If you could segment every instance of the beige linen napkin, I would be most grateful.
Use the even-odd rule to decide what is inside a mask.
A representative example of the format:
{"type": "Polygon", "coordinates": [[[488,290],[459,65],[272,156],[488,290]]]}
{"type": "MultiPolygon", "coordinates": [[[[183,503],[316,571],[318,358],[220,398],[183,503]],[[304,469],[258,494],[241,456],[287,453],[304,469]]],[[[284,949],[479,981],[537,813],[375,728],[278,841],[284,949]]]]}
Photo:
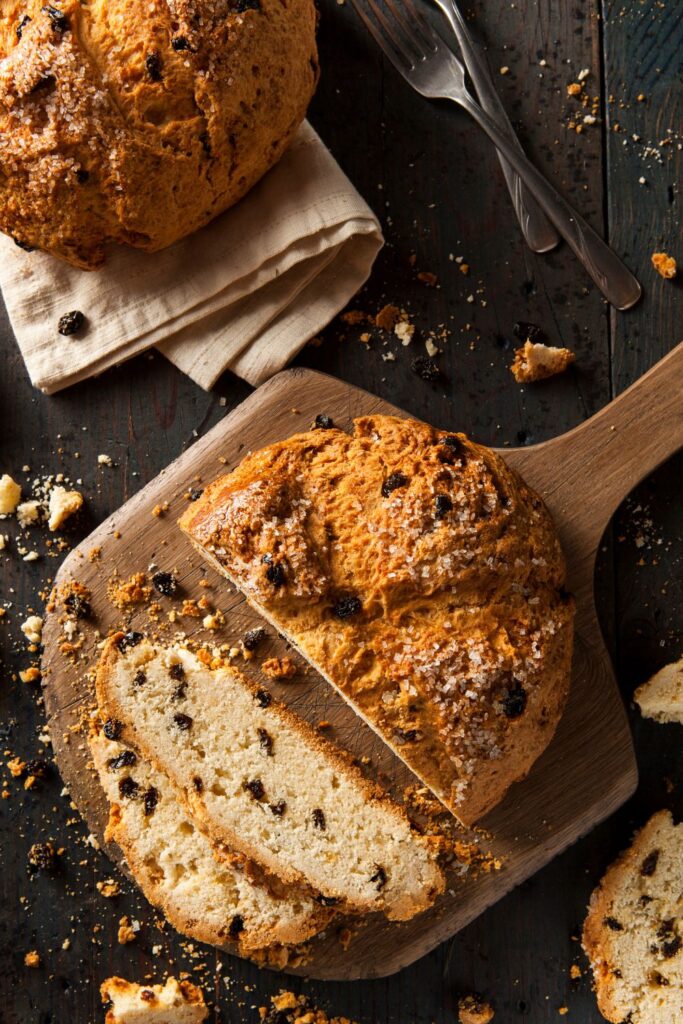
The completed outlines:
{"type": "Polygon", "coordinates": [[[111,251],[104,267],[92,272],[80,271],[44,253],[25,253],[4,235],[0,239],[0,286],[14,332],[33,383],[48,395],[154,346],[202,387],[209,389],[226,368],[255,385],[277,372],[342,308],[365,281],[383,241],[378,221],[309,124],[304,123],[283,158],[237,205],[200,230],[166,250],[152,255],[120,247],[111,251]],[[59,317],[76,308],[87,317],[87,331],[65,338],[56,331],[59,317]]]}

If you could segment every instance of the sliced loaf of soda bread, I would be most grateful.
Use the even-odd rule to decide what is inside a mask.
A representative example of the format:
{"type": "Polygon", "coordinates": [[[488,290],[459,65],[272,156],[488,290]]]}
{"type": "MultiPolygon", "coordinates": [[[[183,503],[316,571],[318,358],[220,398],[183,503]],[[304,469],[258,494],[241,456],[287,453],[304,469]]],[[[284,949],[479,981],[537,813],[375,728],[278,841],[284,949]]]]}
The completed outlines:
{"type": "Polygon", "coordinates": [[[115,976],[105,980],[99,989],[103,1002],[111,1004],[105,1019],[105,1024],[200,1024],[207,1019],[209,1011],[205,1003],[202,990],[189,981],[168,977],[163,985],[158,984],[142,985],[115,976]]]}
{"type": "Polygon", "coordinates": [[[282,945],[300,944],[325,926],[333,912],[319,906],[310,895],[291,889],[279,897],[264,885],[255,885],[240,858],[217,852],[192,820],[183,801],[167,777],[120,740],[108,740],[101,728],[93,728],[88,741],[95,766],[111,808],[105,839],[114,842],[122,852],[133,875],[148,901],[161,909],[174,928],[196,940],[220,946],[235,942],[242,953],[282,945]]]}
{"type": "Polygon", "coordinates": [[[289,709],[273,701],[269,692],[255,686],[226,664],[214,668],[183,647],[160,648],[146,641],[140,633],[115,634],[106,642],[97,672],[97,695],[106,733],[129,743],[170,777],[187,800],[193,817],[212,839],[242,853],[286,883],[308,886],[323,906],[336,906],[351,912],[383,911],[391,920],[407,920],[428,907],[444,886],[443,874],[436,863],[429,841],[418,835],[402,810],[378,787],[367,781],[345,755],[289,709]]]}

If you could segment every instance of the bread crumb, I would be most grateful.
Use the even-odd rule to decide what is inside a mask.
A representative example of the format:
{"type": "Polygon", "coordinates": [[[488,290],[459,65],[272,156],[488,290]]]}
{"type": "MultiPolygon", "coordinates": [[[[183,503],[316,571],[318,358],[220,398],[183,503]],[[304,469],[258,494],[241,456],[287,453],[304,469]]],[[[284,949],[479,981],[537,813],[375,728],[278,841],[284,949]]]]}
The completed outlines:
{"type": "Polygon", "coordinates": [[[575,97],[581,94],[582,86],[578,83],[572,83],[567,86],[567,94],[572,97],[575,97]]]}
{"type": "Polygon", "coordinates": [[[420,271],[417,275],[418,280],[427,285],[431,287],[436,286],[438,282],[438,278],[436,274],[432,272],[424,271],[420,271]]]}
{"type": "Polygon", "coordinates": [[[487,1024],[494,1018],[494,1012],[490,1004],[477,995],[469,995],[460,999],[458,1003],[458,1016],[459,1024],[487,1024]]]}
{"type": "Polygon", "coordinates": [[[20,777],[26,768],[26,762],[22,761],[19,757],[15,757],[7,761],[7,767],[9,770],[11,775],[16,778],[20,777]]]}
{"type": "Polygon", "coordinates": [[[400,320],[394,327],[394,333],[400,340],[403,346],[409,345],[412,341],[414,335],[415,329],[414,325],[405,320],[400,320]]]}
{"type": "Polygon", "coordinates": [[[401,315],[399,308],[391,304],[387,304],[375,315],[375,326],[382,330],[389,332],[393,330],[401,315]]]}
{"type": "Polygon", "coordinates": [[[645,683],[636,689],[634,699],[638,705],[643,716],[661,723],[683,723],[683,656],[677,662],[666,665],[656,673],[645,683]]]}
{"type": "Polygon", "coordinates": [[[128,916],[124,916],[119,920],[118,941],[121,944],[128,944],[135,941],[137,932],[128,916]]]}
{"type": "Polygon", "coordinates": [[[115,577],[110,580],[107,586],[107,596],[114,606],[122,610],[132,605],[144,603],[150,599],[152,588],[148,583],[145,573],[140,572],[133,574],[127,581],[121,581],[115,577]]]}
{"type": "Polygon", "coordinates": [[[21,625],[21,630],[29,641],[31,643],[40,644],[42,635],[43,621],[39,616],[34,615],[27,618],[21,625]]]}
{"type": "Polygon", "coordinates": [[[573,964],[570,968],[569,975],[572,980],[576,980],[582,976],[582,972],[580,966],[577,964],[573,964]]]}
{"type": "Polygon", "coordinates": [[[21,528],[25,528],[38,522],[40,518],[40,506],[38,501],[34,500],[29,500],[18,505],[16,510],[17,520],[21,528]]]}
{"type": "Polygon", "coordinates": [[[20,503],[21,495],[21,486],[14,481],[8,474],[3,474],[0,478],[0,514],[7,515],[14,513],[20,503]]]}
{"type": "Polygon", "coordinates": [[[27,967],[32,968],[36,968],[40,966],[41,960],[39,953],[35,950],[33,950],[26,953],[24,958],[24,962],[27,967]]]}
{"type": "Polygon", "coordinates": [[[671,280],[676,277],[677,271],[677,264],[675,258],[663,252],[657,252],[652,254],[651,259],[652,264],[662,278],[671,280]]]}
{"type": "Polygon", "coordinates": [[[99,454],[97,458],[97,464],[102,465],[112,466],[113,464],[111,457],[107,454],[99,454]]]}
{"type": "Polygon", "coordinates": [[[57,486],[52,489],[49,496],[48,509],[49,516],[48,523],[49,531],[55,531],[61,528],[68,518],[82,507],[84,500],[82,494],[75,490],[68,491],[65,487],[57,486]]]}
{"type": "Polygon", "coordinates": [[[541,380],[563,372],[576,358],[575,354],[569,349],[550,346],[540,343],[533,343],[527,340],[523,346],[515,350],[515,358],[510,368],[515,380],[519,383],[529,383],[541,380]]]}
{"type": "Polygon", "coordinates": [[[102,881],[98,881],[96,884],[96,888],[105,899],[114,898],[120,895],[120,885],[116,880],[109,878],[102,881]]]}
{"type": "Polygon", "coordinates": [[[266,660],[262,665],[262,671],[268,678],[275,679],[288,679],[293,677],[297,671],[297,666],[294,660],[288,656],[281,658],[274,657],[266,660]]]}
{"type": "Polygon", "coordinates": [[[154,506],[152,510],[152,515],[155,517],[160,518],[168,511],[169,507],[169,502],[163,502],[154,506]]]}
{"type": "Polygon", "coordinates": [[[31,683],[38,682],[41,678],[41,672],[39,668],[35,666],[32,666],[27,669],[19,672],[20,680],[24,683],[31,683]]]}
{"type": "Polygon", "coordinates": [[[217,610],[206,615],[202,622],[203,628],[210,630],[216,630],[222,627],[225,623],[225,618],[222,612],[217,610]]]}

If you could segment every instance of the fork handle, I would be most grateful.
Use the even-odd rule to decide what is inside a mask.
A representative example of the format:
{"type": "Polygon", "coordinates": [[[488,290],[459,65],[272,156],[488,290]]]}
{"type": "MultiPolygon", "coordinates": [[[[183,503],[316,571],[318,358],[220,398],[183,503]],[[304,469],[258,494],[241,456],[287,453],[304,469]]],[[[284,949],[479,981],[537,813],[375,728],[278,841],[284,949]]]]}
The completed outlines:
{"type": "Polygon", "coordinates": [[[615,253],[555,189],[497,125],[489,115],[466,93],[454,90],[448,97],[465,109],[480,126],[514,169],[546,215],[570,247],[607,300],[620,311],[633,306],[640,298],[641,288],[637,280],[615,253]]]}
{"type": "MultiPolygon", "coordinates": [[[[492,81],[488,67],[472,37],[461,13],[454,0],[435,0],[446,16],[456,37],[471,79],[475,87],[479,101],[482,107],[508,136],[511,142],[522,152],[522,148],[492,81]]],[[[559,241],[558,234],[517,173],[498,149],[499,160],[521,230],[528,246],[533,252],[544,253],[556,247],[559,241]]]]}

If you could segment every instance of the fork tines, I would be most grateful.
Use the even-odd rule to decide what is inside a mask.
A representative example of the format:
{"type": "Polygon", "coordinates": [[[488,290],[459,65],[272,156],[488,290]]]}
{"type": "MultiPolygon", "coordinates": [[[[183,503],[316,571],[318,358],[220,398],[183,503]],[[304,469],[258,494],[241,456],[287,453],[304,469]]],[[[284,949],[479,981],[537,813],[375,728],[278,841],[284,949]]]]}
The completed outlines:
{"type": "Polygon", "coordinates": [[[422,14],[411,0],[403,0],[400,4],[393,0],[352,0],[353,5],[366,27],[377,43],[396,67],[404,74],[438,49],[439,41],[434,31],[422,14]]]}

